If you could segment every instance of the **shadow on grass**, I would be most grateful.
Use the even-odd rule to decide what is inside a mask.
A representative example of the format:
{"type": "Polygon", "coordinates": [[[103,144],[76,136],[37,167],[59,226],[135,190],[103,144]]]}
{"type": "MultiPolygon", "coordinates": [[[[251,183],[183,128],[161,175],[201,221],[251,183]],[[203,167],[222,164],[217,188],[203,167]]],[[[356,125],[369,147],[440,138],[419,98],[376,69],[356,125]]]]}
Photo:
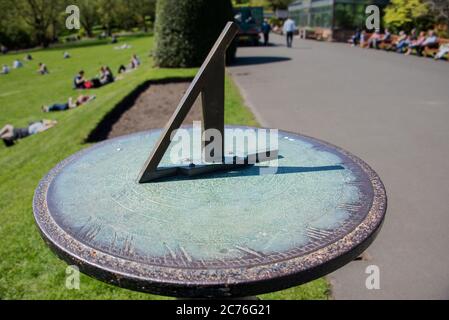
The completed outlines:
{"type": "Polygon", "coordinates": [[[140,95],[148,89],[152,85],[175,83],[187,82],[191,82],[193,78],[191,77],[177,77],[173,78],[168,78],[157,80],[149,80],[144,82],[138,86],[116,105],[111,111],[107,113],[96,127],[89,134],[84,143],[93,143],[102,141],[106,140],[114,125],[114,124],[118,122],[123,114],[133,106],[140,95]]]}
{"type": "Polygon", "coordinates": [[[44,50],[45,51],[65,50],[83,48],[94,47],[92,46],[112,45],[119,46],[124,44],[128,41],[140,38],[146,37],[150,37],[153,35],[150,33],[140,33],[136,34],[122,35],[118,37],[118,42],[114,44],[111,43],[111,39],[109,38],[100,39],[98,38],[85,39],[77,41],[69,42],[71,41],[66,42],[50,44],[50,46],[46,48],[39,46],[31,48],[12,50],[7,53],[9,55],[32,53],[38,51],[44,50]]]}

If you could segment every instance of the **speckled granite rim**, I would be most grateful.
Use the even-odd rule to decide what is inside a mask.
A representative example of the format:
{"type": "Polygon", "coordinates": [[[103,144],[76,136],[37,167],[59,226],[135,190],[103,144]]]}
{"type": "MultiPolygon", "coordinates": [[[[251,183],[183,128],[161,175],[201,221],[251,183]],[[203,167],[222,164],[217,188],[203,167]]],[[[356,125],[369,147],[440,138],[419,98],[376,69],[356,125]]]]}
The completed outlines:
{"type": "Polygon", "coordinates": [[[350,262],[364,251],[374,240],[382,225],[387,207],[387,198],[384,186],[378,175],[365,162],[348,152],[324,141],[290,132],[280,131],[282,133],[313,141],[326,146],[347,157],[357,164],[369,178],[373,191],[373,202],[365,219],[350,232],[331,244],[309,253],[281,261],[248,267],[210,268],[181,268],[156,266],[123,259],[92,248],[72,237],[59,227],[53,219],[47,205],[47,193],[50,185],[59,172],[69,163],[79,158],[85,153],[93,150],[106,143],[124,138],[120,137],[103,142],[79,152],[61,162],[44,177],[36,190],[33,202],[33,209],[36,222],[43,239],[58,256],[70,264],[77,265],[82,272],[100,280],[128,289],[156,294],[180,297],[213,297],[218,298],[250,296],[284,289],[311,281],[327,274],[350,262]]]}

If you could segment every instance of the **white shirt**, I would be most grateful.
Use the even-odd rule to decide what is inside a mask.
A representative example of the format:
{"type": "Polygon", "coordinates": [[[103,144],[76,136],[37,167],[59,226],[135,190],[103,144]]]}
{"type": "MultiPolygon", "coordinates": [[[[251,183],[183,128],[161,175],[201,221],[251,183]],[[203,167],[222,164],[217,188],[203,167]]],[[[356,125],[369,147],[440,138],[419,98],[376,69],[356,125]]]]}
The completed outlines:
{"type": "Polygon", "coordinates": [[[292,19],[288,19],[284,22],[283,29],[284,33],[290,32],[294,32],[296,30],[296,26],[294,21],[292,19]]]}
{"type": "Polygon", "coordinates": [[[32,124],[28,127],[28,131],[30,135],[33,135],[38,133],[44,130],[45,128],[44,124],[41,122],[37,122],[32,124]]]}
{"type": "Polygon", "coordinates": [[[18,69],[16,68],[21,68],[23,66],[21,62],[17,60],[16,59],[13,63],[13,68],[18,69]]]}

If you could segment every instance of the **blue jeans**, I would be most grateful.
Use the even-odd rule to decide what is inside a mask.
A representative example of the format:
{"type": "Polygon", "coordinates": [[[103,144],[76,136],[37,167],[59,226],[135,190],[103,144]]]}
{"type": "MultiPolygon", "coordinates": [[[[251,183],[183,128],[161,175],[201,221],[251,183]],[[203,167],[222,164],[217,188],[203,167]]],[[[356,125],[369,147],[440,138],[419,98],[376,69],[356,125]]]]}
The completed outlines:
{"type": "Polygon", "coordinates": [[[291,48],[289,47],[292,47],[293,37],[293,32],[288,32],[286,33],[287,47],[291,48]]]}
{"type": "Polygon", "coordinates": [[[48,111],[63,111],[69,109],[69,107],[68,103],[64,103],[66,104],[53,104],[53,105],[49,107],[48,111]]]}
{"type": "Polygon", "coordinates": [[[407,41],[400,41],[396,46],[396,47],[397,52],[403,52],[403,49],[407,48],[409,44],[407,41]]]}

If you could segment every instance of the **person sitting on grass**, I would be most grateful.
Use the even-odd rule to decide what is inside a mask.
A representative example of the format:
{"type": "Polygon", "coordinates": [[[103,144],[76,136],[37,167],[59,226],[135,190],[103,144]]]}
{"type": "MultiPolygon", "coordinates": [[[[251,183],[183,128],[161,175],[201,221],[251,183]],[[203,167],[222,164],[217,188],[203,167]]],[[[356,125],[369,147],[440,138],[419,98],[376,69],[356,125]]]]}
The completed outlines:
{"type": "Polygon", "coordinates": [[[136,54],[133,54],[131,58],[130,67],[131,69],[135,69],[139,67],[141,63],[140,64],[140,59],[138,58],[136,54]]]}
{"type": "Polygon", "coordinates": [[[0,131],[0,137],[3,141],[7,147],[13,146],[16,141],[27,137],[47,130],[53,127],[58,123],[54,120],[44,120],[46,119],[30,123],[27,127],[21,128],[16,128],[10,124],[5,125],[0,131]]]}
{"type": "Polygon", "coordinates": [[[16,69],[23,67],[23,66],[22,62],[16,59],[16,60],[13,61],[13,68],[16,69]]]}
{"type": "Polygon", "coordinates": [[[413,41],[409,44],[407,52],[406,51],[405,55],[410,55],[413,51],[414,50],[418,50],[419,47],[422,46],[422,45],[426,39],[425,34],[425,32],[421,31],[419,34],[419,35],[416,40],[413,41]]]}
{"type": "Polygon", "coordinates": [[[78,73],[75,77],[73,82],[75,90],[76,89],[85,89],[85,85],[87,81],[84,76],[85,72],[82,70],[78,72],[78,73]]]}
{"type": "Polygon", "coordinates": [[[3,75],[9,74],[10,70],[9,66],[5,64],[3,64],[2,69],[0,73],[1,74],[5,74],[3,75]]]}
{"type": "Polygon", "coordinates": [[[114,78],[112,72],[108,66],[102,66],[100,69],[100,74],[97,76],[91,79],[90,81],[85,82],[85,86],[86,88],[98,88],[108,84],[114,82],[114,78]],[[90,87],[89,86],[89,82],[93,85],[90,87]]]}
{"type": "Polygon", "coordinates": [[[77,99],[74,102],[71,96],[68,100],[67,103],[57,103],[50,106],[42,106],[42,111],[44,112],[65,111],[63,110],[73,109],[78,107],[91,101],[95,99],[96,97],[95,95],[91,96],[87,95],[79,95],[77,99]]]}
{"type": "Polygon", "coordinates": [[[127,72],[127,70],[125,66],[124,65],[120,65],[118,70],[118,74],[121,74],[127,72]]]}
{"type": "Polygon", "coordinates": [[[65,59],[69,59],[71,57],[69,53],[66,51],[65,53],[64,51],[63,58],[65,59]]]}
{"type": "Polygon", "coordinates": [[[101,85],[105,85],[114,82],[114,77],[112,72],[109,66],[103,66],[101,69],[101,75],[99,80],[101,85]]]}
{"type": "Polygon", "coordinates": [[[24,59],[26,61],[30,61],[34,59],[32,57],[31,54],[27,54],[24,59]]]}
{"type": "Polygon", "coordinates": [[[126,72],[130,72],[136,69],[140,66],[141,63],[139,58],[138,58],[136,54],[133,54],[131,58],[130,65],[129,63],[128,68],[121,64],[118,70],[118,73],[121,74],[126,72]]]}
{"type": "Polygon", "coordinates": [[[37,71],[38,73],[42,75],[49,74],[49,71],[46,65],[45,64],[40,62],[38,65],[39,67],[37,71]]]}

